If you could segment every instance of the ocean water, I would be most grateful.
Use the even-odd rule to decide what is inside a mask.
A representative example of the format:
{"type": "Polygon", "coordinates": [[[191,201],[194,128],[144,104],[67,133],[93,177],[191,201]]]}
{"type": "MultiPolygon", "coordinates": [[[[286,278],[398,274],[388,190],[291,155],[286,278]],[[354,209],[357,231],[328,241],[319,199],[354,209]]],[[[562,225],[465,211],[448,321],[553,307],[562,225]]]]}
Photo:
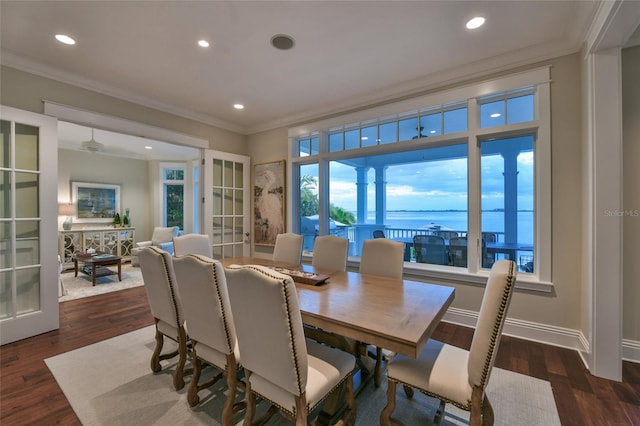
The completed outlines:
{"type": "MultiPolygon", "coordinates": [[[[396,228],[418,229],[427,227],[433,223],[459,231],[467,231],[467,211],[387,211],[386,226],[396,228]]],[[[533,244],[534,219],[533,212],[529,211],[522,211],[518,213],[518,242],[522,244],[533,244]]],[[[488,211],[482,213],[482,232],[495,232],[499,233],[504,232],[504,212],[488,211]]],[[[375,223],[375,212],[369,212],[368,217],[368,223],[375,223]]]]}

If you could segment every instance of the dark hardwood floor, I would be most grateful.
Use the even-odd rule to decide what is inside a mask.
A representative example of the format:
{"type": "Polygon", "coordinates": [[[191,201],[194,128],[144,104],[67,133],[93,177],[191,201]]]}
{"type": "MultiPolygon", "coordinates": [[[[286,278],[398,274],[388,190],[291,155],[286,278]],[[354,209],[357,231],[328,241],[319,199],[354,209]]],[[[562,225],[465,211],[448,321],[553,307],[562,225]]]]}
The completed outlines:
{"type": "MultiPolygon", "coordinates": [[[[153,323],[143,286],[131,289],[60,303],[60,329],[0,347],[0,422],[1,426],[20,425],[79,425],[79,421],[44,362],[46,358],[138,329],[153,323]]],[[[588,373],[575,351],[503,336],[495,366],[545,380],[551,383],[562,425],[640,425],[640,364],[625,362],[623,366],[623,381],[619,383],[594,377],[588,373]]],[[[433,337],[442,341],[465,348],[470,346],[472,329],[442,322],[433,337]]]]}

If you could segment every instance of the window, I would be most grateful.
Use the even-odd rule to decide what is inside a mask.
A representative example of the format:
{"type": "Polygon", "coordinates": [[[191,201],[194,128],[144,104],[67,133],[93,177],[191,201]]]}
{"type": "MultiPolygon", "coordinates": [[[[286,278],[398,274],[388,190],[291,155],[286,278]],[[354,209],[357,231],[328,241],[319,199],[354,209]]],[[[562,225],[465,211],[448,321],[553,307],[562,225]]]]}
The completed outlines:
{"type": "Polygon", "coordinates": [[[169,227],[173,226],[177,226],[184,231],[184,197],[185,169],[184,165],[162,165],[162,179],[163,226],[169,227]]]}
{"type": "MultiPolygon", "coordinates": [[[[389,105],[335,119],[332,127],[313,129],[318,138],[318,154],[302,156],[294,151],[291,161],[293,178],[299,180],[292,187],[301,189],[294,196],[294,230],[305,234],[305,251],[313,250],[312,240],[318,235],[333,234],[349,238],[350,244],[349,254],[354,261],[359,255],[364,240],[372,238],[374,230],[382,229],[387,237],[405,243],[405,267],[418,275],[446,277],[447,271],[485,277],[493,262],[501,258],[513,259],[519,267],[519,280],[533,283],[527,288],[548,290],[550,275],[550,174],[548,164],[550,154],[548,67],[519,74],[394,104],[399,112],[393,116],[388,115],[389,105]],[[386,115],[373,119],[376,110],[385,111],[386,115]],[[339,119],[349,124],[339,125],[339,119]]],[[[290,129],[294,145],[312,136],[295,136],[297,129],[290,129]]]]}

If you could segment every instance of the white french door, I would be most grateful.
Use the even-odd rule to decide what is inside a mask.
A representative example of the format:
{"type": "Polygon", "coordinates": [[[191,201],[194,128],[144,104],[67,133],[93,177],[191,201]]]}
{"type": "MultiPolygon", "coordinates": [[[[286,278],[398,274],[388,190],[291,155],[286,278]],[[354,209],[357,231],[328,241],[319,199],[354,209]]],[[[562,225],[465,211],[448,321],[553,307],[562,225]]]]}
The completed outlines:
{"type": "Polygon", "coordinates": [[[214,258],[219,259],[238,256],[250,256],[250,204],[251,199],[250,188],[250,157],[210,150],[205,150],[204,157],[203,190],[204,207],[203,212],[204,233],[208,234],[212,242],[214,258]]]}
{"type": "Polygon", "coordinates": [[[57,248],[57,122],[55,118],[0,105],[0,344],[5,344],[59,328],[57,248]]]}

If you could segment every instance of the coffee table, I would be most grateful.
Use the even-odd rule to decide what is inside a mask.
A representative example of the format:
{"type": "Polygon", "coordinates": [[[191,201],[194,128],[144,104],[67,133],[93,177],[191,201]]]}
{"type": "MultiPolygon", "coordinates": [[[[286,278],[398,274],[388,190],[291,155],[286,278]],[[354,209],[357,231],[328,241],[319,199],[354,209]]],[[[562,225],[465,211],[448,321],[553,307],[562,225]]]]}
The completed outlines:
{"type": "Polygon", "coordinates": [[[92,278],[92,285],[96,286],[96,277],[101,276],[113,275],[117,273],[119,281],[121,281],[121,262],[122,258],[118,256],[98,251],[98,252],[90,254],[88,253],[78,253],[73,257],[75,275],[77,278],[79,269],[78,266],[78,262],[82,262],[84,266],[81,270],[92,278]],[[117,272],[116,272],[106,267],[108,266],[113,266],[117,264],[117,272]]]}

